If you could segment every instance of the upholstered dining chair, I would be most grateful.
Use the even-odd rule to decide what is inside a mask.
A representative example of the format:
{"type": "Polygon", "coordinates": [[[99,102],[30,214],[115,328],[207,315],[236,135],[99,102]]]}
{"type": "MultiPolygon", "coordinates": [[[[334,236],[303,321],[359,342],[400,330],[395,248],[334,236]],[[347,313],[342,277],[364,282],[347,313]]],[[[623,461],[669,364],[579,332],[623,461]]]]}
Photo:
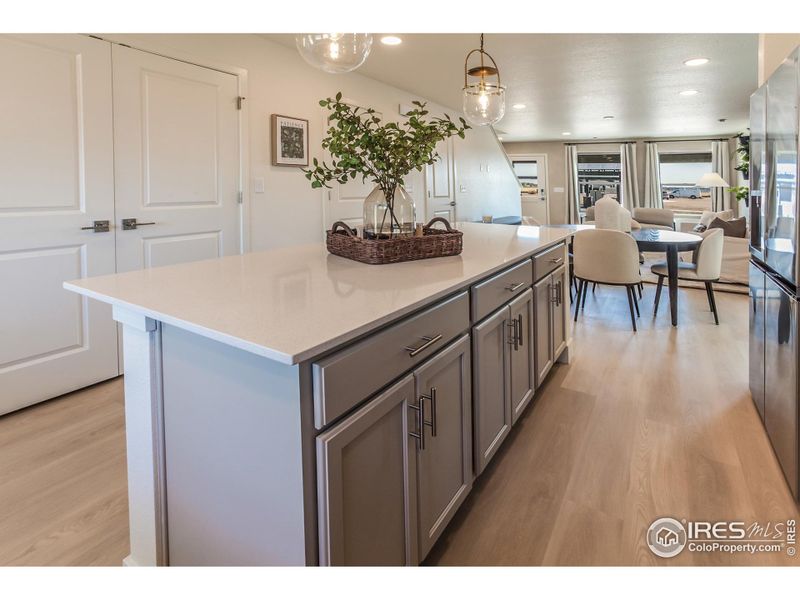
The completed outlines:
{"type": "Polygon", "coordinates": [[[577,231],[573,237],[574,275],[579,282],[574,318],[577,322],[579,312],[584,306],[589,282],[617,286],[626,287],[633,331],[637,331],[636,318],[639,314],[638,301],[636,297],[636,288],[641,281],[638,246],[632,236],[620,231],[599,229],[577,231]]]}
{"type": "MultiPolygon", "coordinates": [[[[707,294],[709,307],[714,316],[715,324],[719,324],[718,315],[713,287],[713,283],[720,278],[724,238],[722,229],[714,228],[700,234],[704,239],[694,252],[693,263],[679,262],[678,269],[678,279],[704,282],[707,294]]],[[[654,305],[654,316],[657,315],[658,307],[664,279],[668,274],[666,261],[654,264],[651,268],[652,273],[658,276],[658,281],[654,305]]]]}

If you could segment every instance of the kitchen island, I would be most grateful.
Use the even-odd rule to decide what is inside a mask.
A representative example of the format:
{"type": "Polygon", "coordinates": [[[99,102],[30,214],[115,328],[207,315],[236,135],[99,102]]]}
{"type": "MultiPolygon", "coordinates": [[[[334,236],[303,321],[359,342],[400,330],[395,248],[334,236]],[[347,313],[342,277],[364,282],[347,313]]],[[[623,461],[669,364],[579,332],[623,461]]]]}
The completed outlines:
{"type": "Polygon", "coordinates": [[[123,326],[131,552],[128,565],[224,565],[417,564],[422,561],[457,510],[556,360],[569,360],[569,290],[566,244],[572,229],[460,223],[465,247],[459,256],[379,266],[365,265],[328,254],[322,243],[67,282],[65,288],[112,305],[114,318],[123,326]]]}

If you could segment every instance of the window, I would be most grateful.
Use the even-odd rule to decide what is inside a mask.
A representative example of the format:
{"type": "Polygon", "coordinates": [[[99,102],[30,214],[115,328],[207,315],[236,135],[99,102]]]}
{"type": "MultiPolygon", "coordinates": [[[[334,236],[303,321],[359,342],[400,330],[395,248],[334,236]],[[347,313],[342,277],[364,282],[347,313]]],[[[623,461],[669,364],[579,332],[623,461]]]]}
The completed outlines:
{"type": "Polygon", "coordinates": [[[664,207],[685,212],[698,212],[711,209],[711,199],[710,188],[699,188],[695,184],[703,175],[712,171],[710,152],[686,152],[682,153],[659,153],[662,195],[664,207]]]}
{"type": "Polygon", "coordinates": [[[585,208],[593,205],[603,195],[609,194],[618,199],[621,175],[621,162],[619,153],[578,153],[578,180],[581,199],[581,206],[585,208]]]}
{"type": "Polygon", "coordinates": [[[512,160],[512,167],[522,187],[522,193],[528,194],[537,195],[539,190],[538,173],[538,161],[534,160],[512,160]]]}

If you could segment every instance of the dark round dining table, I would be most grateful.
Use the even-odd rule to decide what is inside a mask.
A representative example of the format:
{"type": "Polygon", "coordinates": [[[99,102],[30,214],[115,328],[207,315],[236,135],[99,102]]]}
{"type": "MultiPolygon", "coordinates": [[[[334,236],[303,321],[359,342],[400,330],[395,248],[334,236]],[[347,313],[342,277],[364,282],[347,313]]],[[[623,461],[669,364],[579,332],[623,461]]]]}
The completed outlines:
{"type": "Polygon", "coordinates": [[[668,272],[669,296],[672,326],[678,326],[678,252],[692,251],[699,246],[703,238],[696,234],[642,227],[631,231],[631,235],[636,241],[638,247],[641,252],[665,252],[668,272]]]}

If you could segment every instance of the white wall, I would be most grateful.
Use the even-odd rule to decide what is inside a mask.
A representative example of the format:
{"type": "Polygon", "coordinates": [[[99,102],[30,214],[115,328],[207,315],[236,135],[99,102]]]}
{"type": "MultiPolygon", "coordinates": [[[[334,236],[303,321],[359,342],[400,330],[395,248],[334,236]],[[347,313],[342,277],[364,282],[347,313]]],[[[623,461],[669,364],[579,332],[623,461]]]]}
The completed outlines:
{"type": "MultiPolygon", "coordinates": [[[[246,69],[248,82],[247,99],[249,146],[249,176],[246,184],[252,190],[252,179],[264,178],[266,186],[265,194],[250,193],[250,250],[261,250],[280,246],[314,242],[322,239],[323,225],[323,199],[327,192],[313,189],[298,168],[271,166],[268,138],[268,122],[272,113],[309,119],[311,156],[321,157],[321,143],[325,112],[318,104],[319,100],[341,91],[345,97],[382,112],[385,119],[399,119],[398,106],[419,97],[358,74],[330,75],[307,65],[293,48],[285,47],[255,35],[243,34],[101,34],[103,38],[128,44],[134,47],[210,66],[246,69]]],[[[466,141],[457,140],[455,144],[456,175],[455,182],[460,220],[480,219],[481,214],[521,214],[517,181],[491,128],[476,128],[467,132],[466,141]],[[488,171],[480,166],[490,164],[488,171]]],[[[424,179],[420,172],[408,177],[418,208],[418,221],[424,217],[424,179]]],[[[445,110],[429,103],[431,112],[445,110]]],[[[453,117],[456,111],[445,111],[453,117]]]]}
{"type": "Polygon", "coordinates": [[[771,34],[759,34],[758,67],[758,80],[759,86],[765,82],[778,66],[794,49],[800,45],[800,33],[775,33],[771,34]]]}

